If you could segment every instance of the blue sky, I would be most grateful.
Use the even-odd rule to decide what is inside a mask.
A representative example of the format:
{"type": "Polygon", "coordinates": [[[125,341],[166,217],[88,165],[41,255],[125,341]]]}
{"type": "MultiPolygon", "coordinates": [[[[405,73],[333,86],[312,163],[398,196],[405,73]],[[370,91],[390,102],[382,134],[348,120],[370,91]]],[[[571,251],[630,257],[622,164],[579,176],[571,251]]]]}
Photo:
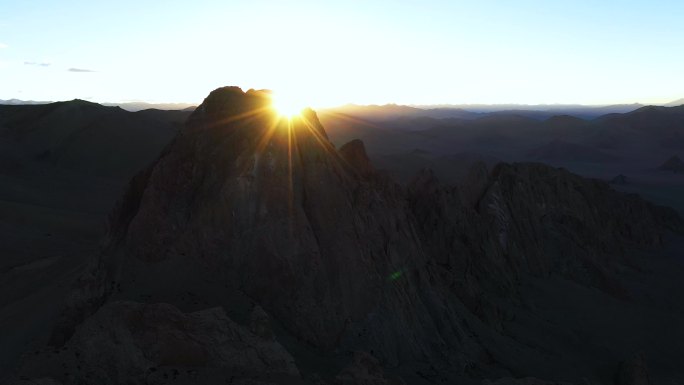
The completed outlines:
{"type": "Polygon", "coordinates": [[[411,1],[156,1],[4,1],[0,2],[0,99],[66,100],[76,98],[113,102],[137,100],[156,102],[200,102],[211,90],[224,85],[237,85],[246,88],[267,88],[314,106],[360,103],[440,104],[445,103],[664,103],[684,96],[684,1],[633,1],[443,1],[433,0],[411,1]]]}

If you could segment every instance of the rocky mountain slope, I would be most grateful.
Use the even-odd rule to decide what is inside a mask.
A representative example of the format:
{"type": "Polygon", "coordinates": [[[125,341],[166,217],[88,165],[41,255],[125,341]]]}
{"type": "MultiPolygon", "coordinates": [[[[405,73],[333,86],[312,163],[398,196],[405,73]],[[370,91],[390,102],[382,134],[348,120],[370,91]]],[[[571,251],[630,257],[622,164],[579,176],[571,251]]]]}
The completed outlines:
{"type": "Polygon", "coordinates": [[[78,100],[40,105],[0,106],[0,329],[9,331],[0,335],[0,384],[7,373],[15,369],[21,354],[45,343],[64,295],[84,264],[98,249],[99,244],[106,231],[106,219],[131,177],[154,161],[189,116],[189,112],[149,110],[135,113],[78,100]]]}
{"type": "Polygon", "coordinates": [[[39,105],[0,105],[0,143],[13,147],[25,158],[39,161],[81,173],[100,177],[129,178],[156,158],[158,153],[172,138],[190,113],[189,111],[170,111],[146,110],[133,113],[117,107],[108,107],[81,100],[75,100],[39,105]]]}
{"type": "MultiPolygon", "coordinates": [[[[641,260],[632,252],[663,249],[672,233],[683,234],[684,224],[674,211],[616,192],[605,183],[540,164],[499,164],[491,170],[478,163],[460,186],[444,185],[427,169],[404,188],[373,167],[360,140],[335,149],[313,110],[288,121],[272,112],[267,92],[227,87],[213,91],[191,115],[186,124],[153,165],[136,176],[111,217],[110,230],[101,254],[93,257],[91,268],[75,284],[52,336],[53,348],[28,357],[17,376],[77,385],[90,375],[98,383],[264,383],[476,383],[484,379],[535,377],[556,381],[610,383],[622,360],[635,349],[656,350],[629,338],[617,345],[610,336],[582,345],[562,327],[541,321],[551,302],[529,292],[534,285],[551,285],[571,301],[587,291],[622,310],[642,306],[641,297],[624,277],[640,270],[641,260]]],[[[675,325],[684,312],[674,311],[662,325],[675,325]]],[[[597,317],[608,320],[610,310],[597,309],[597,317]]],[[[663,349],[679,352],[683,348],[672,342],[663,349]]],[[[665,363],[674,366],[682,359],[674,356],[665,363]]],[[[592,326],[591,333],[601,334],[601,326],[592,326]]]]}

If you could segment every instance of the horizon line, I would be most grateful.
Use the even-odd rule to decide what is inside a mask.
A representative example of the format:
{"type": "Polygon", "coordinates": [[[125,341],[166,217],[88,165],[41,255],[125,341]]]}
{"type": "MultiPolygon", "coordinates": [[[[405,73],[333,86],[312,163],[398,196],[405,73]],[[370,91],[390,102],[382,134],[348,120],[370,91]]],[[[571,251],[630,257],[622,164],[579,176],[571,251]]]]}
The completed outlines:
{"type": "MultiPolygon", "coordinates": [[[[583,107],[595,108],[618,106],[652,106],[675,107],[680,105],[684,105],[684,98],[668,101],[670,102],[650,103],[644,103],[636,101],[629,103],[599,103],[595,104],[573,103],[518,103],[514,102],[500,103],[432,103],[428,104],[412,103],[403,104],[403,103],[390,102],[381,104],[377,103],[372,103],[366,104],[350,102],[336,105],[326,106],[309,107],[315,110],[323,110],[348,107],[385,107],[389,106],[406,107],[425,109],[476,107],[583,107]]],[[[8,99],[0,99],[0,104],[5,105],[32,105],[47,104],[80,100],[105,106],[117,106],[134,104],[155,106],[153,105],[173,105],[184,106],[181,108],[198,107],[202,102],[165,102],[151,101],[131,100],[115,102],[107,101],[102,102],[90,100],[86,98],[76,98],[68,100],[55,100],[51,101],[39,100],[29,100],[14,98],[8,99]]]]}

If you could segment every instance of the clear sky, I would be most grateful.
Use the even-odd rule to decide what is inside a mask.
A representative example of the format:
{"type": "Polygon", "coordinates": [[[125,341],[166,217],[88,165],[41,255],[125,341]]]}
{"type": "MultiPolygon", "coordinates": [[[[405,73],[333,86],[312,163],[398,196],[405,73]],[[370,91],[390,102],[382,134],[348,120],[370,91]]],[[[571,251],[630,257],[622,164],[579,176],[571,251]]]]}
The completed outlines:
{"type": "Polygon", "coordinates": [[[351,102],[360,104],[535,103],[661,103],[684,97],[684,0],[594,0],[554,1],[550,0],[450,1],[430,0],[250,1],[150,1],[0,0],[0,99],[64,100],[78,98],[102,102],[142,101],[199,103],[211,90],[224,85],[237,85],[245,88],[268,88],[315,106],[328,106],[351,102]]]}

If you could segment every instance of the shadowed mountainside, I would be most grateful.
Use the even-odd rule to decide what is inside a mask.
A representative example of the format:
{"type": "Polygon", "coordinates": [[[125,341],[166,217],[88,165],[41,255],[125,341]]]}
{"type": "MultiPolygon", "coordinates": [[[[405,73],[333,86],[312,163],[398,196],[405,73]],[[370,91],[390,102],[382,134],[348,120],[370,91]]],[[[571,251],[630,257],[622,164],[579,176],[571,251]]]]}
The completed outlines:
{"type": "Polygon", "coordinates": [[[625,175],[631,183],[614,186],[622,191],[639,194],[653,202],[673,207],[684,214],[684,174],[659,172],[654,166],[662,164],[664,155],[684,157],[684,110],[680,107],[635,106],[636,110],[625,113],[613,113],[590,119],[564,114],[547,118],[523,113],[524,111],[503,111],[484,113],[469,118],[416,116],[374,115],[372,110],[325,110],[319,115],[332,142],[339,146],[355,138],[363,140],[373,163],[403,183],[408,183],[413,175],[422,168],[431,168],[440,179],[448,183],[463,183],[467,170],[480,160],[492,166],[498,161],[516,162],[525,161],[540,161],[556,167],[561,167],[584,176],[610,181],[617,175],[625,175]]]}
{"type": "Polygon", "coordinates": [[[27,359],[19,376],[48,377],[69,385],[85,378],[98,383],[146,383],[162,375],[164,383],[193,383],[191,378],[171,374],[186,372],[205,383],[223,383],[231,378],[244,383],[393,383],[476,383],[486,378],[533,376],[558,381],[609,383],[624,360],[640,349],[657,362],[652,379],[678,379],[684,347],[676,342],[682,331],[683,309],[651,300],[668,281],[679,291],[678,280],[659,275],[660,286],[635,287],[652,278],[643,269],[654,271],[669,263],[671,273],[683,269],[674,262],[652,261],[649,254],[666,251],[673,233],[682,234],[684,225],[674,210],[652,205],[636,196],[617,193],[606,184],[536,163],[499,164],[491,170],[476,162],[460,185],[443,184],[432,172],[424,171],[404,187],[373,168],[362,141],[352,141],[336,150],[313,110],[289,121],[271,112],[268,93],[228,87],[212,91],[153,165],[136,176],[111,217],[110,229],[101,254],[93,256],[90,268],[76,282],[53,333],[54,347],[27,359]],[[589,321],[569,318],[564,303],[592,313],[589,321]],[[240,365],[226,365],[220,357],[242,356],[240,365]],[[630,335],[624,332],[637,325],[649,325],[640,335],[630,335]],[[151,322],[169,316],[181,323],[151,322]],[[270,353],[252,355],[238,353],[261,349],[270,353]],[[92,341],[103,341],[101,350],[92,350],[92,341]],[[112,342],[109,329],[120,335],[112,342]],[[613,314],[633,314],[614,320],[613,314]]]}
{"type": "Polygon", "coordinates": [[[66,102],[37,105],[0,106],[0,256],[0,329],[8,331],[0,334],[0,379],[16,367],[20,354],[45,345],[62,301],[73,279],[79,275],[85,262],[98,250],[99,244],[106,231],[106,218],[132,175],[151,163],[181,127],[190,112],[148,110],[135,113],[77,100],[66,102]]]}
{"type": "Polygon", "coordinates": [[[38,105],[0,105],[0,141],[8,146],[17,147],[14,152],[29,160],[43,161],[58,167],[72,170],[89,175],[128,179],[145,165],[153,161],[158,153],[172,138],[190,113],[186,111],[170,111],[146,110],[133,113],[114,107],[105,107],[101,105],[81,100],[38,105]]]}

